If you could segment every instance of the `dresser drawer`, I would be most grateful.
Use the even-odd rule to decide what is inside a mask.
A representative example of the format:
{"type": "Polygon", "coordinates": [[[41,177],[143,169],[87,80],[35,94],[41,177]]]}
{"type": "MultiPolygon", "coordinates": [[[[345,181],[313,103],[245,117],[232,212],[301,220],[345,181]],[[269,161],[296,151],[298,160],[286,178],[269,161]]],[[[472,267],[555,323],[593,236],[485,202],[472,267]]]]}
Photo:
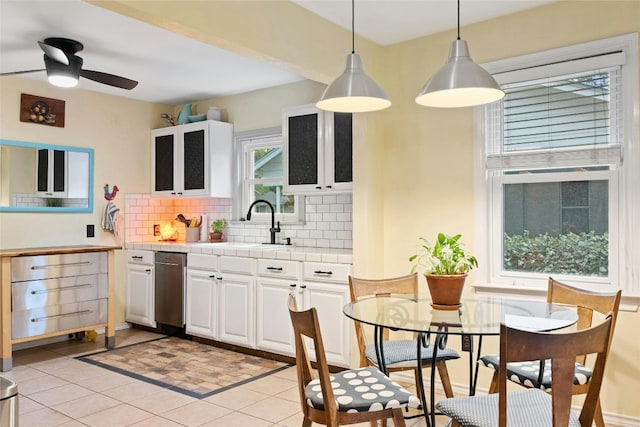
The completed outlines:
{"type": "Polygon", "coordinates": [[[301,263],[297,261],[289,261],[269,259],[258,259],[258,275],[262,276],[284,278],[298,280],[300,279],[301,263]]]}
{"type": "Polygon", "coordinates": [[[91,275],[19,282],[12,283],[12,307],[13,311],[33,309],[56,305],[73,303],[104,298],[108,298],[108,286],[106,274],[97,274],[91,275]]]}
{"type": "Polygon", "coordinates": [[[11,281],[14,282],[83,275],[103,273],[107,273],[107,252],[91,252],[89,253],[80,253],[49,255],[16,257],[12,258],[11,273],[11,281]]]}
{"type": "Polygon", "coordinates": [[[108,308],[107,299],[100,299],[76,303],[59,305],[29,310],[12,311],[12,339],[18,339],[62,331],[103,324],[107,323],[108,308]]]}
{"type": "Polygon", "coordinates": [[[307,280],[348,284],[348,277],[351,273],[353,267],[349,264],[336,264],[326,263],[304,262],[303,271],[303,279],[307,280]]]}

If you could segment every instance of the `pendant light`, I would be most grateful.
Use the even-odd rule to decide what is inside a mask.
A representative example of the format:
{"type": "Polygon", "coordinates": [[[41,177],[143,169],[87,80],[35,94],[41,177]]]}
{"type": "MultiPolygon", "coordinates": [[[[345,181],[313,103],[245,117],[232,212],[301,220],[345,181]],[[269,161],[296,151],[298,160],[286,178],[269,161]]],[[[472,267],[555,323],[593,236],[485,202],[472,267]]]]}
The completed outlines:
{"type": "Polygon", "coordinates": [[[385,93],[376,82],[364,73],[362,63],[361,57],[355,53],[355,35],[354,0],[352,0],[352,52],[347,58],[346,68],[343,74],[327,87],[321,98],[316,104],[319,109],[337,112],[350,112],[355,113],[381,110],[389,107],[391,102],[385,93]]]}
{"type": "Polygon", "coordinates": [[[454,107],[465,107],[489,103],[502,99],[505,95],[496,81],[487,71],[472,61],[466,41],[460,39],[460,0],[458,0],[458,38],[452,43],[449,53],[448,62],[429,79],[415,100],[419,104],[424,106],[449,108],[454,107]]]}

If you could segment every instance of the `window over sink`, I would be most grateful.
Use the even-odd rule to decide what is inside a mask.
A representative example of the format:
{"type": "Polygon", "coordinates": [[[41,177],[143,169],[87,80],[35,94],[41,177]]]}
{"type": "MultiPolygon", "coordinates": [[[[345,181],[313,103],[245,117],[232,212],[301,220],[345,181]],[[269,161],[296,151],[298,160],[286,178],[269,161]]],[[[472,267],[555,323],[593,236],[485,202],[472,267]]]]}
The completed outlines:
{"type": "MultiPolygon", "coordinates": [[[[244,217],[249,207],[254,201],[259,199],[266,200],[274,206],[277,221],[284,222],[302,222],[304,217],[302,196],[283,195],[282,131],[278,128],[273,128],[235,134],[236,144],[239,157],[238,163],[241,170],[242,203],[240,216],[244,217]]],[[[271,214],[269,207],[264,204],[254,206],[251,220],[270,222],[271,214]]]]}

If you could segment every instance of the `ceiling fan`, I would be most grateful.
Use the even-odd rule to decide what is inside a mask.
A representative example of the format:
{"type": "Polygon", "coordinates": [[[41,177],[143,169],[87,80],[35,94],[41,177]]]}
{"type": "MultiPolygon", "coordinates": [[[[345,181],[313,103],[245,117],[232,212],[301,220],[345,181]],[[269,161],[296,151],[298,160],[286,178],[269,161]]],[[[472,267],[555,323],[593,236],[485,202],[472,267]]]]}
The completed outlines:
{"type": "Polygon", "coordinates": [[[44,54],[45,69],[38,69],[3,73],[0,75],[13,75],[44,71],[46,70],[49,82],[55,85],[65,87],[72,87],[77,85],[80,76],[104,84],[128,90],[135,88],[139,82],[115,75],[98,71],[88,70],[82,69],[83,59],[75,54],[83,50],[83,44],[77,41],[65,38],[53,37],[55,38],[45,38],[44,41],[37,41],[44,54]]]}

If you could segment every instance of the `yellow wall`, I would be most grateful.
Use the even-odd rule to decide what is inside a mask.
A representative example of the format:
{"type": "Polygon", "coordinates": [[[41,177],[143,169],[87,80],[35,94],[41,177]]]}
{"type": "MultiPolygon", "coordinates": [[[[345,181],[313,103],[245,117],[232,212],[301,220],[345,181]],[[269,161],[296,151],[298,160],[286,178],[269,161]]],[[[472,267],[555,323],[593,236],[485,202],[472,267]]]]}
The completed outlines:
{"type": "MultiPolygon", "coordinates": [[[[473,208],[473,109],[437,110],[417,106],[413,100],[427,78],[444,63],[454,32],[450,31],[383,48],[361,39],[356,39],[356,51],[362,55],[366,71],[384,87],[394,103],[390,109],[358,116],[354,144],[354,273],[363,276],[395,275],[408,272],[407,256],[413,251],[418,235],[430,236],[439,231],[463,233],[468,246],[473,247],[474,227],[473,208]]],[[[350,46],[349,32],[321,20],[289,2],[210,1],[202,2],[129,1],[97,1],[97,4],[238,53],[279,64],[308,78],[326,83],[341,72],[350,46]]],[[[468,42],[475,62],[483,62],[640,30],[640,1],[561,1],[535,9],[462,28],[462,35],[468,42]]],[[[115,182],[119,177],[110,166],[121,163],[119,155],[126,147],[124,141],[135,144],[148,139],[148,130],[161,109],[141,103],[109,99],[99,130],[89,125],[95,116],[77,107],[72,116],[85,119],[81,123],[69,123],[67,130],[77,130],[75,136],[25,127],[36,125],[17,124],[17,113],[12,113],[20,87],[5,94],[5,81],[19,86],[18,81],[4,76],[2,83],[2,137],[27,135],[23,139],[99,147],[101,161],[96,176],[96,196],[103,182],[115,182]]],[[[603,409],[629,425],[640,425],[640,409],[636,400],[640,393],[639,348],[636,331],[640,316],[637,312],[623,312],[620,316],[602,395],[603,409]]],[[[75,214],[68,220],[52,216],[26,215],[17,222],[21,225],[44,224],[43,218],[51,219],[53,227],[45,227],[52,239],[60,241],[72,236],[76,244],[83,240],[85,221],[99,222],[99,213],[97,209],[93,215],[75,214]]],[[[132,188],[127,191],[146,191],[148,184],[148,143],[144,143],[144,155],[136,145],[134,151],[143,157],[126,160],[128,168],[120,167],[132,188]]],[[[28,84],[28,89],[52,98],[75,99],[79,94],[28,84]]],[[[453,372],[453,382],[462,383],[466,380],[466,367],[453,372]]],[[[14,222],[1,215],[0,226],[4,227],[14,222]]],[[[34,241],[34,232],[24,231],[28,241],[34,241]]],[[[18,241],[17,232],[12,232],[11,243],[18,241]]],[[[253,128],[252,123],[246,122],[241,129],[253,128]]],[[[484,373],[480,385],[489,383],[484,373]]],[[[234,100],[225,100],[231,111],[234,100]]],[[[95,102],[89,94],[86,102],[95,102]]]]}

